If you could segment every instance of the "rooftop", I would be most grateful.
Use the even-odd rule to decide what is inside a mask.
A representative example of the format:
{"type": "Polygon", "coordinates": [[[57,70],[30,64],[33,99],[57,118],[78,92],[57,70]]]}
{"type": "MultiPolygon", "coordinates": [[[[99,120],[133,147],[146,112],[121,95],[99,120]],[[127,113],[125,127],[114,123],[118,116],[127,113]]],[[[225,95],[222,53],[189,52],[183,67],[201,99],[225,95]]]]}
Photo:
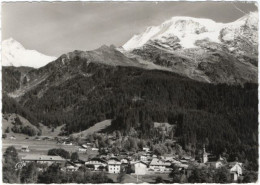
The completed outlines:
{"type": "Polygon", "coordinates": [[[66,160],[59,156],[43,155],[32,154],[28,155],[24,156],[26,157],[22,157],[22,160],[37,161],[66,161],[66,160]]]}
{"type": "Polygon", "coordinates": [[[160,166],[158,165],[163,166],[161,165],[165,166],[169,166],[172,164],[168,162],[165,162],[156,158],[153,158],[150,164],[150,165],[154,165],[155,167],[155,165],[160,166]]]}

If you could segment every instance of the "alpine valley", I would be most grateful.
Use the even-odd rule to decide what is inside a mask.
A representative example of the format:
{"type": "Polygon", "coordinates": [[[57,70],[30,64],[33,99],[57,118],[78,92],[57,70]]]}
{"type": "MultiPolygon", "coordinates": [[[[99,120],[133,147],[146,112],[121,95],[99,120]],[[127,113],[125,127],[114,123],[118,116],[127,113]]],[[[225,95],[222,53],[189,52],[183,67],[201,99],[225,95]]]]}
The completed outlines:
{"type": "Polygon", "coordinates": [[[109,46],[103,46],[93,51],[80,51],[76,50],[62,55],[58,58],[46,56],[35,51],[25,50],[22,45],[11,39],[3,45],[3,64],[9,65],[2,68],[3,115],[14,113],[26,119],[33,125],[39,128],[42,124],[51,127],[66,125],[62,128],[61,135],[68,135],[82,131],[104,120],[111,119],[112,121],[106,132],[120,131],[122,135],[127,136],[134,131],[137,138],[149,139],[159,143],[162,134],[157,132],[154,126],[154,122],[167,123],[174,126],[172,134],[185,151],[194,153],[208,140],[208,150],[217,155],[227,152],[230,159],[238,158],[242,161],[248,161],[253,169],[258,169],[257,163],[258,153],[258,50],[258,13],[252,12],[231,23],[218,23],[208,19],[185,17],[174,17],[158,26],[148,27],[144,32],[134,36],[121,47],[109,46]],[[28,65],[28,59],[32,65],[28,65]]]}

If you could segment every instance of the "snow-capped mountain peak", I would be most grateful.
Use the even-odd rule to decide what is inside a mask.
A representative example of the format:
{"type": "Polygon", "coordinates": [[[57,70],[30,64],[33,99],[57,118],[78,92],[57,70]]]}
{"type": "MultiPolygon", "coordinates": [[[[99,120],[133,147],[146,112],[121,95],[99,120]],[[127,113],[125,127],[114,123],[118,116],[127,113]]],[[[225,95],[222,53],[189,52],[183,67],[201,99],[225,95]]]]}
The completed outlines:
{"type": "Polygon", "coordinates": [[[2,65],[5,66],[16,66],[14,67],[25,66],[29,67],[38,68],[44,66],[50,62],[55,60],[56,58],[57,57],[47,56],[35,50],[28,50],[24,48],[21,44],[12,38],[9,38],[9,39],[2,41],[2,65]]]}
{"type": "Polygon", "coordinates": [[[176,37],[176,39],[183,48],[196,48],[195,41],[200,40],[207,39],[213,42],[220,43],[222,42],[220,35],[223,29],[229,30],[229,32],[235,33],[237,28],[246,25],[250,27],[257,27],[258,19],[258,15],[256,12],[252,12],[246,15],[239,19],[231,23],[219,23],[209,19],[200,18],[186,17],[177,16],[170,19],[162,23],[161,25],[157,26],[148,27],[144,32],[138,35],[133,36],[130,40],[123,45],[124,50],[131,50],[142,46],[151,40],[158,40],[162,43],[167,42],[167,38],[176,37]]]}

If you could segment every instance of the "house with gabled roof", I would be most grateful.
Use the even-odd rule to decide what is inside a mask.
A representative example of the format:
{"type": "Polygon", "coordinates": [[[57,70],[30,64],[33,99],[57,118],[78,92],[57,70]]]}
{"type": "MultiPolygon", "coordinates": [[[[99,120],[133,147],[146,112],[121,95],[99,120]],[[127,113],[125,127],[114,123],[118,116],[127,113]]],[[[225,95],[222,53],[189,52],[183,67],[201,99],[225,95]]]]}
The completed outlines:
{"type": "Polygon", "coordinates": [[[148,173],[147,171],[148,167],[148,164],[142,161],[137,161],[134,165],[135,170],[135,174],[138,175],[144,175],[148,173]]]}
{"type": "Polygon", "coordinates": [[[30,152],[29,147],[30,146],[22,146],[21,148],[21,152],[30,152]]]}
{"type": "Polygon", "coordinates": [[[59,156],[44,155],[34,154],[29,154],[31,155],[27,155],[21,158],[22,161],[26,163],[31,162],[35,162],[43,164],[52,165],[50,164],[56,163],[65,164],[66,161],[67,160],[59,156]]]}
{"type": "Polygon", "coordinates": [[[242,174],[243,170],[242,167],[242,163],[236,162],[231,162],[227,165],[229,172],[230,170],[231,176],[233,181],[237,181],[240,176],[242,176],[243,172],[242,174]]]}
{"type": "Polygon", "coordinates": [[[150,164],[149,163],[149,168],[156,172],[165,172],[169,170],[167,169],[165,168],[170,168],[171,164],[170,162],[166,162],[162,160],[157,158],[153,158],[150,164]]]}
{"type": "Polygon", "coordinates": [[[209,157],[207,162],[206,165],[211,167],[216,168],[216,169],[221,167],[224,166],[225,163],[223,158],[221,157],[222,156],[218,157],[212,156],[214,157],[209,157]]]}
{"type": "Polygon", "coordinates": [[[112,158],[111,158],[107,161],[108,167],[108,173],[120,173],[121,167],[121,161],[118,159],[114,157],[112,158]]]}
{"type": "Polygon", "coordinates": [[[87,166],[92,165],[94,166],[94,170],[97,171],[98,171],[102,168],[105,168],[107,166],[107,162],[104,160],[100,158],[96,157],[95,157],[91,159],[86,162],[85,161],[85,165],[89,165],[87,166]]]}

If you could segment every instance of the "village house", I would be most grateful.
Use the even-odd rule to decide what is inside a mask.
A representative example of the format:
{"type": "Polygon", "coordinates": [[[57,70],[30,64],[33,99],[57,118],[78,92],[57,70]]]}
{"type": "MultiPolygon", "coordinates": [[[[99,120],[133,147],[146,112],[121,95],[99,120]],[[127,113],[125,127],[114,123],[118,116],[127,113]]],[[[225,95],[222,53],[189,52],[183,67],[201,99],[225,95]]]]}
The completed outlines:
{"type": "Polygon", "coordinates": [[[88,147],[93,147],[94,144],[92,143],[86,143],[85,145],[88,147]]]}
{"type": "Polygon", "coordinates": [[[147,147],[143,147],[143,151],[148,152],[151,150],[147,147]]]}
{"type": "Polygon", "coordinates": [[[66,160],[62,158],[59,156],[54,156],[44,155],[32,154],[21,158],[22,161],[26,163],[31,162],[36,162],[38,163],[50,165],[54,163],[65,164],[66,160]]]}
{"type": "Polygon", "coordinates": [[[143,155],[140,156],[140,161],[142,161],[147,162],[148,160],[147,156],[143,155]]]}
{"type": "Polygon", "coordinates": [[[184,164],[180,162],[178,163],[173,164],[179,168],[183,169],[187,169],[189,166],[189,164],[184,164]]]}
{"type": "Polygon", "coordinates": [[[72,142],[68,141],[65,141],[61,144],[66,145],[72,145],[72,142]]]}
{"type": "Polygon", "coordinates": [[[69,172],[74,172],[78,170],[78,167],[72,165],[68,165],[67,167],[66,165],[66,171],[69,172]]]}
{"type": "Polygon", "coordinates": [[[168,172],[170,168],[171,164],[172,163],[166,162],[164,162],[164,161],[157,158],[153,158],[149,166],[149,168],[156,172],[168,172]]]}
{"type": "Polygon", "coordinates": [[[21,148],[21,152],[30,152],[29,147],[30,146],[22,146],[21,148]]]}
{"type": "Polygon", "coordinates": [[[124,158],[120,160],[121,164],[129,164],[129,163],[128,159],[124,158]]]}
{"type": "Polygon", "coordinates": [[[209,157],[207,163],[205,164],[209,166],[217,169],[223,166],[224,164],[224,160],[221,156],[219,157],[209,157]]]}
{"type": "Polygon", "coordinates": [[[148,167],[148,163],[147,165],[146,163],[142,161],[139,161],[134,164],[135,174],[138,175],[145,175],[149,172],[147,172],[148,167]]]}
{"type": "Polygon", "coordinates": [[[174,161],[175,159],[175,157],[171,155],[163,155],[165,156],[161,156],[161,159],[165,161],[174,161]]]}
{"type": "Polygon", "coordinates": [[[14,140],[16,140],[16,137],[14,136],[10,136],[9,139],[14,140]]]}
{"type": "Polygon", "coordinates": [[[78,170],[79,168],[79,166],[71,162],[66,161],[68,162],[65,164],[65,170],[68,172],[73,172],[78,170]]]}
{"type": "Polygon", "coordinates": [[[97,171],[98,171],[102,168],[105,168],[107,165],[106,161],[96,157],[94,158],[93,158],[90,160],[86,162],[85,161],[85,165],[93,165],[94,166],[94,170],[97,171]]]}
{"type": "Polygon", "coordinates": [[[116,158],[111,158],[107,161],[108,167],[108,173],[120,173],[121,168],[121,164],[120,160],[119,160],[116,158]]]}
{"type": "Polygon", "coordinates": [[[129,168],[130,170],[130,164],[128,159],[127,158],[123,158],[119,161],[121,162],[121,171],[125,171],[124,172],[128,171],[129,168]]]}
{"type": "Polygon", "coordinates": [[[84,143],[81,147],[86,149],[90,147],[89,146],[85,144],[84,143]]]}
{"type": "Polygon", "coordinates": [[[232,162],[228,164],[228,168],[231,174],[232,179],[233,181],[237,181],[240,176],[242,176],[242,163],[236,162],[232,162]]]}
{"type": "Polygon", "coordinates": [[[79,147],[78,150],[79,152],[83,152],[83,153],[87,152],[87,149],[82,147],[79,147]]]}
{"type": "Polygon", "coordinates": [[[203,147],[203,152],[201,156],[201,161],[203,164],[207,164],[206,165],[217,169],[218,168],[222,167],[224,164],[224,160],[221,156],[217,157],[214,155],[210,154],[205,151],[205,147],[203,147]]]}
{"type": "Polygon", "coordinates": [[[76,167],[80,167],[86,164],[85,163],[83,160],[77,159],[79,160],[73,161],[73,165],[78,166],[76,167]]]}

